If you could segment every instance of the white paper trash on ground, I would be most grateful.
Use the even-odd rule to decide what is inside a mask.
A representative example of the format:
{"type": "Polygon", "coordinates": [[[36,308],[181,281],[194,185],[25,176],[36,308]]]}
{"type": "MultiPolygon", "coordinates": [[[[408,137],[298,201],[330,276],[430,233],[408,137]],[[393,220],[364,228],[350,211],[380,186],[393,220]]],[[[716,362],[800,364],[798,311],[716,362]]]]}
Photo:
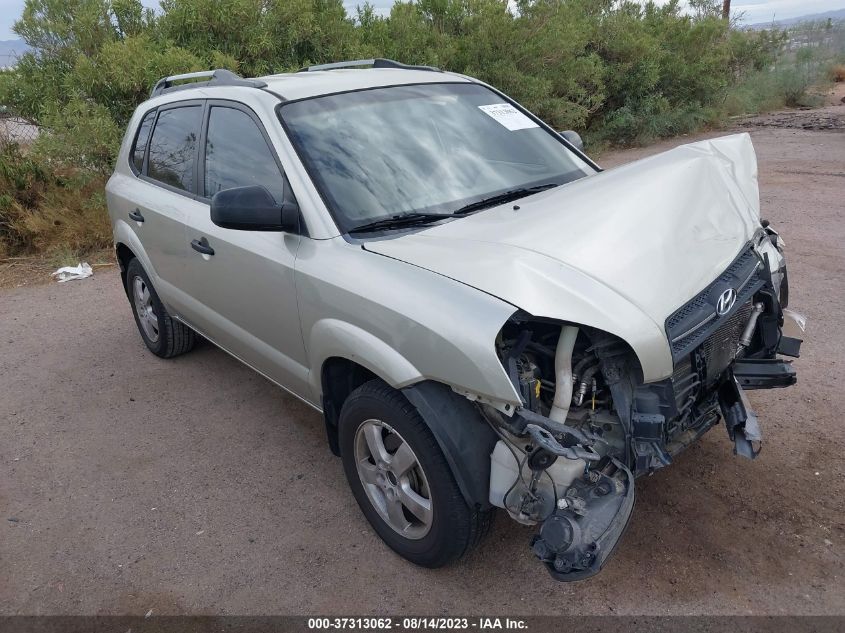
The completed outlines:
{"type": "Polygon", "coordinates": [[[60,268],[51,274],[60,283],[72,280],[88,278],[93,275],[93,271],[91,267],[86,261],[76,266],[66,266],[60,268]]]}

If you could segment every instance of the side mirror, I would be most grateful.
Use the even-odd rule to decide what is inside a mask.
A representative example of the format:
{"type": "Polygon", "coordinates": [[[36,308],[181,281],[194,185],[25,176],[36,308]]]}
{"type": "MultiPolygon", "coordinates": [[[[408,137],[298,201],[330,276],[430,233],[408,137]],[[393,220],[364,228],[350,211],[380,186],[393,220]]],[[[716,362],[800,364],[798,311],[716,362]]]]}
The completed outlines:
{"type": "Polygon", "coordinates": [[[281,208],[282,216],[282,231],[290,233],[300,233],[300,211],[298,205],[295,201],[284,201],[281,208]]]}
{"type": "Polygon", "coordinates": [[[577,132],[570,130],[560,131],[559,134],[568,141],[575,147],[580,151],[583,151],[584,146],[583,141],[581,137],[577,132]]]}
{"type": "Polygon", "coordinates": [[[296,202],[286,202],[279,206],[265,187],[253,185],[253,186],[238,187],[220,191],[213,196],[210,207],[212,222],[221,227],[239,230],[299,232],[299,210],[296,202]]]}

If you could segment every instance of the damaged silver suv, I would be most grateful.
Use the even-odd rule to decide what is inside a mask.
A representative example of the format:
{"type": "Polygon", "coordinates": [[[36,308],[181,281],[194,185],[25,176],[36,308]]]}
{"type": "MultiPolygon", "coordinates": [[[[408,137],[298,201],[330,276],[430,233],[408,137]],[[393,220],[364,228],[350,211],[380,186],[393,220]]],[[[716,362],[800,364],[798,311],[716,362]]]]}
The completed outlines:
{"type": "Polygon", "coordinates": [[[798,357],[801,340],[783,333],[788,287],[781,237],[760,218],[755,154],[747,134],[691,144],[605,172],[583,153],[577,133],[558,133],[500,91],[465,76],[377,59],[306,68],[299,72],[246,80],[225,70],[163,78],[132,118],[106,191],[122,278],[141,336],[152,353],[167,358],[189,351],[199,334],[323,413],[330,449],[339,456],[361,511],[387,545],[415,564],[436,568],[462,556],[485,536],[497,506],[521,523],[539,525],[531,549],[555,579],[569,581],[596,574],[610,555],[631,517],[636,477],[671,464],[676,455],[722,420],[737,455],[754,458],[761,445],[761,432],[742,390],[792,386],[796,372],[780,355],[798,357]]]}

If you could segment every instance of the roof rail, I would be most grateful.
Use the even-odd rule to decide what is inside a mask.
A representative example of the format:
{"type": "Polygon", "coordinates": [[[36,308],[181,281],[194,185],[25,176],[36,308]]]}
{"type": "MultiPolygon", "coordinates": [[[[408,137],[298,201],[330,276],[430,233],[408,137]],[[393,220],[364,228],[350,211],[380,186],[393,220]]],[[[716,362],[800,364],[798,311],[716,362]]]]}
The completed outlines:
{"type": "Polygon", "coordinates": [[[253,79],[246,79],[226,69],[214,69],[216,70],[194,72],[170,76],[160,79],[151,90],[150,98],[154,97],[169,91],[204,86],[240,86],[262,88],[268,86],[264,81],[253,79]],[[205,81],[193,81],[182,84],[176,84],[176,82],[197,79],[205,79],[205,81]]]}
{"type": "Polygon", "coordinates": [[[305,72],[329,70],[370,66],[373,68],[391,68],[409,70],[417,70],[437,72],[444,72],[440,69],[432,66],[418,65],[409,65],[393,60],[381,58],[375,58],[373,59],[367,59],[344,61],[310,66],[302,68],[296,72],[305,72]]]}

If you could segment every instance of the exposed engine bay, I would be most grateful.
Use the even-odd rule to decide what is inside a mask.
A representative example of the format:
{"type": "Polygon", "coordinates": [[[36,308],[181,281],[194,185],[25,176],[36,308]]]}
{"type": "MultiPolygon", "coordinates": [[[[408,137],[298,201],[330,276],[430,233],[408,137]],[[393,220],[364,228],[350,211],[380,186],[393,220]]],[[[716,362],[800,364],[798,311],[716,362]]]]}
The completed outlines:
{"type": "Polygon", "coordinates": [[[511,418],[487,406],[482,411],[499,438],[491,456],[490,501],[521,523],[541,526],[530,546],[556,580],[580,580],[598,572],[625,530],[634,505],[634,478],[671,464],[675,456],[723,419],[736,454],[754,459],[763,443],[757,419],[742,389],[790,386],[796,382],[794,368],[776,354],[798,357],[801,340],[782,334],[789,289],[778,235],[764,224],[754,243],[748,245],[721,276],[666,319],[665,327],[675,363],[672,377],[646,384],[636,354],[622,339],[596,329],[537,318],[521,312],[514,315],[500,333],[496,346],[501,360],[523,404],[511,418]]]}

